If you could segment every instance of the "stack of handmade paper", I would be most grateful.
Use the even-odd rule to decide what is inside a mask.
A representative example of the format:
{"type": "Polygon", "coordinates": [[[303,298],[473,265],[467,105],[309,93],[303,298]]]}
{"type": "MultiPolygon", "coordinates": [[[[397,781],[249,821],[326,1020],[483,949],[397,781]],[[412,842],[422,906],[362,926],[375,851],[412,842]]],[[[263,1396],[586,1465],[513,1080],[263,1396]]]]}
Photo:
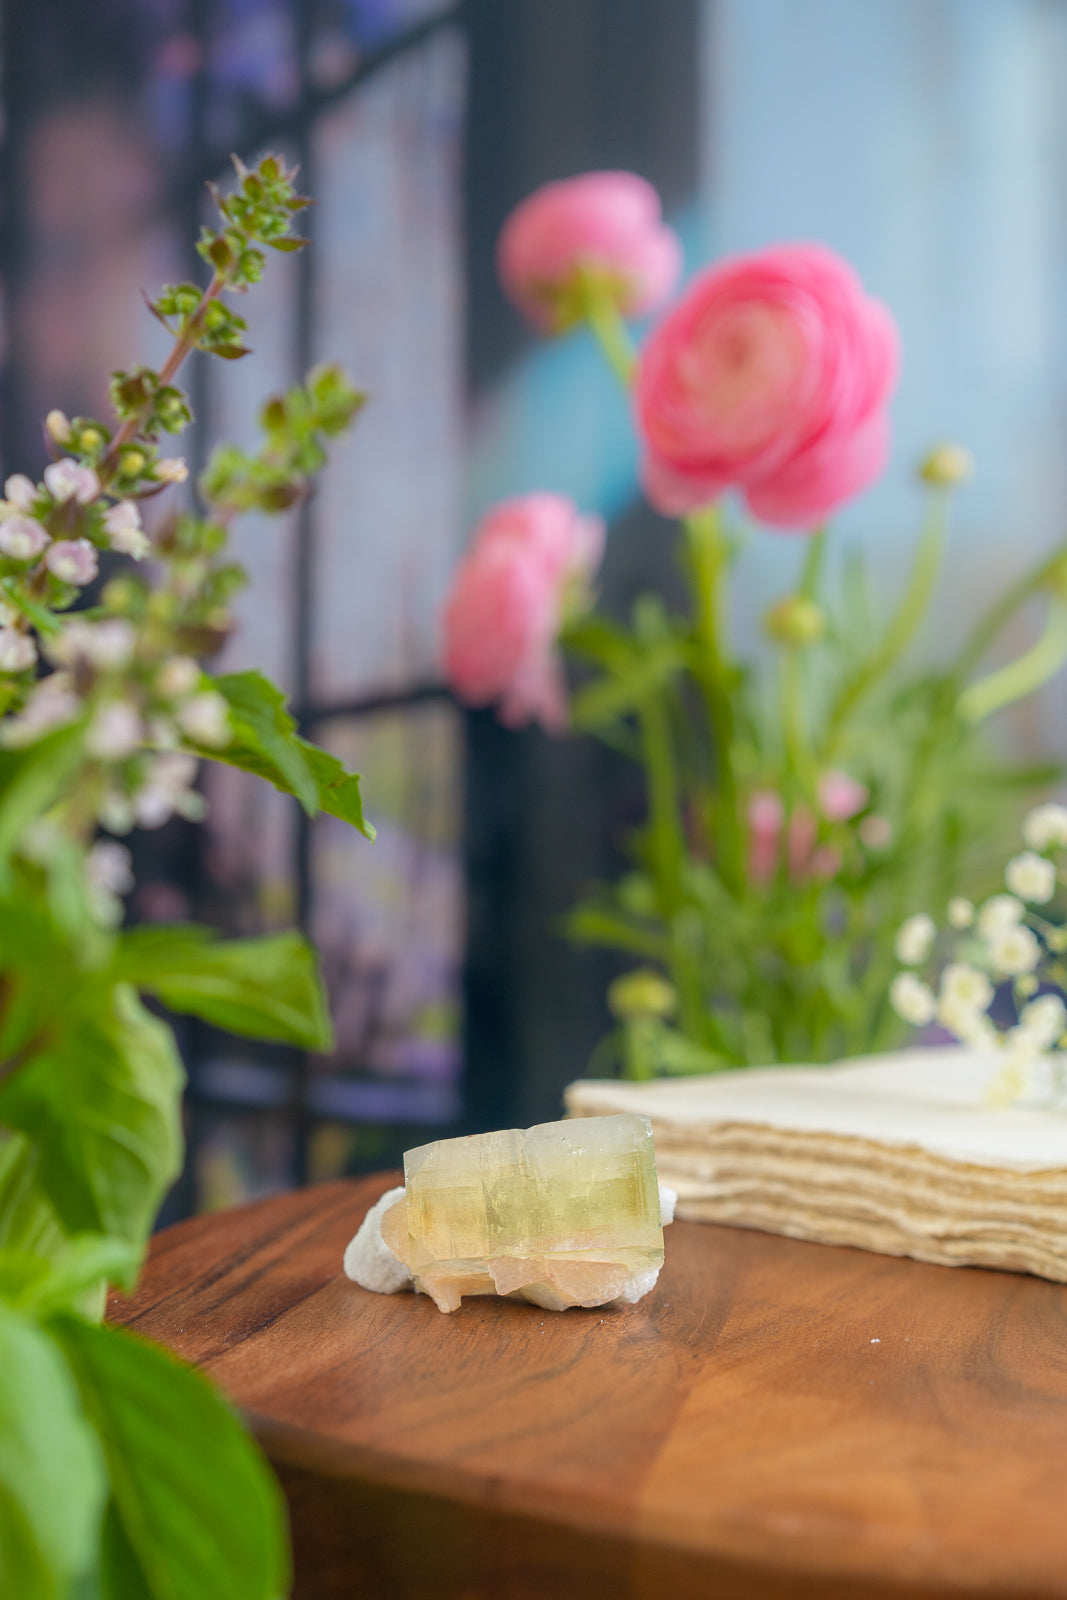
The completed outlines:
{"type": "Polygon", "coordinates": [[[744,1226],[802,1238],[947,1264],[968,1264],[1022,1270],[1067,1283],[1067,1114],[1032,1101],[997,1108],[988,1098],[1004,1059],[954,1048],[871,1057],[834,1066],[753,1069],[706,1077],[648,1082],[583,1081],[572,1085],[566,1095],[569,1114],[580,1117],[633,1110],[651,1118],[660,1180],[678,1191],[678,1217],[744,1226]]]}

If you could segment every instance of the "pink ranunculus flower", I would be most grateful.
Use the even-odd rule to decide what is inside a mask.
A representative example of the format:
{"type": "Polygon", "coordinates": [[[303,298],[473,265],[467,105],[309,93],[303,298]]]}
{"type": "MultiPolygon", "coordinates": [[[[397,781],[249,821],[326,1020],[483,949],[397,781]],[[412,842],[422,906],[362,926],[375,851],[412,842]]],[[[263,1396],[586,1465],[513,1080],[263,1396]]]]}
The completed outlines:
{"type": "Polygon", "coordinates": [[[444,614],[444,671],[458,697],[472,706],[498,702],[501,720],[514,727],[537,719],[548,731],[560,732],[567,724],[566,693],[557,639],[566,611],[587,585],[603,554],[604,530],[599,518],[583,516],[569,499],[542,492],[504,502],[484,517],[454,579],[444,614]]]}
{"type": "Polygon", "coordinates": [[[740,488],[757,519],[783,529],[810,528],[875,480],[886,463],[889,439],[887,408],[898,370],[898,337],[888,309],[867,295],[851,267],[823,245],[795,243],[728,259],[700,275],[643,347],[636,379],[637,418],[645,449],[644,484],[655,507],[669,514],[680,514],[715,501],[728,487],[740,488]]]}
{"type": "Polygon", "coordinates": [[[535,324],[552,333],[564,331],[578,319],[581,308],[574,294],[579,273],[584,270],[609,289],[623,315],[638,316],[659,307],[673,291],[681,274],[682,254],[677,235],[663,223],[658,193],[647,181],[629,172],[593,172],[542,186],[514,209],[501,231],[497,251],[498,273],[508,296],[535,324]]]}

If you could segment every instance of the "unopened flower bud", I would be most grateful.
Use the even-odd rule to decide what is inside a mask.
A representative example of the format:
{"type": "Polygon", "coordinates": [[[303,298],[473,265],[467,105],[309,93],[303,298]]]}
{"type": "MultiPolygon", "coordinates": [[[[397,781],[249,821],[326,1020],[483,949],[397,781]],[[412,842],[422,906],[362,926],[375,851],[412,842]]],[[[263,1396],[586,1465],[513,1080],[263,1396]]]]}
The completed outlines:
{"type": "Polygon", "coordinates": [[[228,703],[222,695],[214,691],[206,691],[195,695],[177,710],[175,719],[183,734],[193,742],[212,748],[223,748],[230,742],[231,734],[228,703]]]}
{"type": "Polygon", "coordinates": [[[613,982],[608,991],[608,1005],[613,1014],[621,1020],[642,1016],[669,1017],[677,1007],[677,996],[673,986],[652,969],[642,968],[624,975],[613,982]]]}
{"type": "Polygon", "coordinates": [[[58,541],[49,548],[45,560],[50,571],[60,580],[80,587],[89,583],[96,577],[98,570],[98,556],[95,548],[86,538],[72,541],[58,541]]]}
{"type": "Polygon", "coordinates": [[[130,449],[122,452],[120,459],[120,476],[133,478],[138,477],[144,470],[147,464],[147,458],[142,450],[136,449],[130,449]]]}
{"type": "Polygon", "coordinates": [[[785,598],[772,607],[766,615],[764,624],[767,635],[779,643],[792,646],[806,646],[816,643],[824,636],[826,629],[826,618],[820,607],[813,601],[803,596],[795,595],[785,598]]]}
{"type": "Polygon", "coordinates": [[[45,428],[54,442],[62,446],[69,442],[71,435],[71,426],[68,418],[61,410],[53,409],[47,415],[45,419],[45,428]]]}
{"type": "Polygon", "coordinates": [[[112,549],[131,556],[137,561],[150,551],[150,543],[143,531],[139,509],[134,501],[122,500],[109,508],[105,514],[104,525],[109,537],[112,549]]]}
{"type": "Polygon", "coordinates": [[[104,437],[101,431],[92,425],[81,430],[78,439],[78,448],[86,453],[90,453],[100,448],[104,442],[104,437]]]}
{"type": "Polygon", "coordinates": [[[25,516],[19,515],[0,523],[0,551],[14,560],[29,560],[37,557],[49,542],[47,534],[39,522],[25,516]]]}
{"type": "Polygon", "coordinates": [[[82,504],[87,504],[96,499],[100,492],[100,484],[96,472],[91,468],[80,465],[72,459],[67,458],[51,464],[45,469],[44,480],[47,488],[57,502],[64,502],[73,499],[82,504]]]}
{"type": "Polygon", "coordinates": [[[23,474],[13,474],[6,479],[4,490],[6,499],[20,512],[31,512],[37,493],[37,488],[31,479],[23,474]]]}
{"type": "Polygon", "coordinates": [[[971,453],[963,447],[952,443],[946,443],[932,449],[919,465],[919,477],[930,486],[950,488],[966,482],[974,472],[974,459],[971,453]]]}
{"type": "Polygon", "coordinates": [[[37,651],[32,638],[14,629],[8,628],[0,628],[0,672],[9,673],[18,673],[33,667],[37,659],[37,651]]]}
{"type": "Polygon", "coordinates": [[[156,462],[154,474],[157,480],[165,483],[176,484],[185,482],[189,475],[188,466],[183,458],[165,458],[156,462]]]}

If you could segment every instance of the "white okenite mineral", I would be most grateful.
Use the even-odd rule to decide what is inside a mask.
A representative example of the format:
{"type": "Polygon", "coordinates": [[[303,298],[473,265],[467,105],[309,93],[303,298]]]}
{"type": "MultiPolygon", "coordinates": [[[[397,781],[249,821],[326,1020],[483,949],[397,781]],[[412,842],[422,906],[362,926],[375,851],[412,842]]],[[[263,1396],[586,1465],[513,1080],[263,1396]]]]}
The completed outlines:
{"type": "Polygon", "coordinates": [[[464,1295],[507,1295],[551,1310],[637,1302],[654,1287],[663,1259],[662,1223],[672,1220],[675,1195],[657,1184],[650,1124],[645,1117],[629,1113],[587,1120],[561,1122],[437,1142],[405,1154],[405,1188],[387,1191],[370,1211],[344,1255],[344,1273],[367,1290],[391,1294],[410,1287],[429,1295],[441,1311],[455,1311],[464,1295]]]}

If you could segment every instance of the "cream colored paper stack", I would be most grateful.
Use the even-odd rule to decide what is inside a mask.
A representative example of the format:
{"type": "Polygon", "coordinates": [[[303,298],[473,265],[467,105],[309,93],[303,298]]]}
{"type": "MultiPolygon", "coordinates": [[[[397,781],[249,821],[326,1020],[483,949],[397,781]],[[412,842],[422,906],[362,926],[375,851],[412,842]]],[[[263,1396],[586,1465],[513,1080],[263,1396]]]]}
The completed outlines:
{"type": "Polygon", "coordinates": [[[678,1191],[678,1217],[724,1223],[950,1265],[977,1265],[1029,1272],[1067,1283],[1067,1111],[1050,1109],[1036,1099],[996,1109],[988,1101],[988,1089],[1002,1068],[1002,1060],[960,1049],[934,1049],[865,1058],[834,1066],[753,1069],[706,1077],[640,1083],[583,1081],[570,1086],[565,1097],[570,1115],[587,1116],[633,1111],[651,1118],[660,1180],[678,1191]]]}

